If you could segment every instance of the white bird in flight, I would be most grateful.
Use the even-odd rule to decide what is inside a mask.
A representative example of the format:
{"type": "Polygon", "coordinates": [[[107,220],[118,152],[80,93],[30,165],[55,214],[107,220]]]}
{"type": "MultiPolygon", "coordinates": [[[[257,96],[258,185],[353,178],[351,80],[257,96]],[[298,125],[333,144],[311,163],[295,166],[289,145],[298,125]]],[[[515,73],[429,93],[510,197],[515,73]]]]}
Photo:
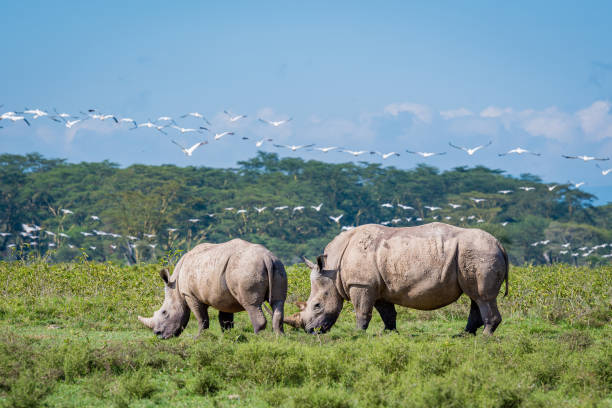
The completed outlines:
{"type": "Polygon", "coordinates": [[[380,207],[389,208],[393,208],[393,205],[390,203],[384,203],[380,205],[382,206],[380,207]]]}
{"type": "Polygon", "coordinates": [[[501,190],[499,191],[498,192],[498,193],[506,195],[511,193],[514,191],[512,190],[501,190]]]}
{"type": "Polygon", "coordinates": [[[611,171],[612,173],[612,168],[606,169],[605,170],[598,165],[600,164],[596,164],[597,167],[601,170],[601,174],[604,176],[608,175],[611,171]]]}
{"type": "Polygon", "coordinates": [[[30,122],[23,116],[18,116],[13,112],[7,112],[1,115],[0,116],[0,120],[10,120],[14,122],[22,120],[29,126],[30,126],[30,122]]]}
{"type": "Polygon", "coordinates": [[[266,123],[272,126],[277,127],[278,127],[292,120],[292,118],[286,119],[287,120],[271,121],[260,118],[258,120],[264,123],[266,123]]]}
{"type": "Polygon", "coordinates": [[[189,116],[201,119],[205,122],[210,126],[211,124],[203,115],[198,112],[190,112],[179,117],[184,118],[185,118],[189,116]]]}
{"type": "Polygon", "coordinates": [[[435,211],[441,209],[441,207],[431,206],[425,206],[423,207],[431,211],[435,211]]]}
{"type": "Polygon", "coordinates": [[[309,206],[313,209],[318,212],[320,211],[322,206],[323,206],[323,203],[321,203],[317,206],[309,206]]]}
{"type": "Polygon", "coordinates": [[[453,209],[457,209],[457,208],[461,207],[461,205],[452,203],[448,203],[448,205],[452,207],[453,209]]]}
{"type": "Polygon", "coordinates": [[[294,152],[300,149],[314,146],[314,144],[304,145],[284,145],[274,144],[275,147],[280,148],[285,148],[289,149],[294,152]]]}
{"type": "Polygon", "coordinates": [[[481,202],[487,201],[486,199],[480,198],[471,198],[469,199],[473,201],[477,204],[481,202]]]}
{"type": "Polygon", "coordinates": [[[498,154],[499,157],[504,156],[510,154],[516,154],[521,155],[527,153],[537,156],[541,156],[541,154],[539,153],[532,152],[528,150],[524,149],[520,147],[517,147],[517,148],[510,150],[507,152],[498,154]]]}
{"type": "Polygon", "coordinates": [[[260,207],[254,207],[254,208],[258,213],[262,213],[267,207],[263,206],[265,207],[258,208],[260,207]]]}
{"type": "Polygon", "coordinates": [[[404,205],[400,203],[399,203],[396,205],[404,210],[414,210],[414,208],[413,207],[408,205],[404,205]]]}
{"type": "Polygon", "coordinates": [[[523,186],[521,186],[518,188],[527,192],[533,190],[535,190],[535,187],[523,186]]]}
{"type": "Polygon", "coordinates": [[[490,142],[484,145],[481,145],[471,148],[455,145],[449,141],[449,145],[454,148],[465,151],[468,155],[472,155],[479,150],[488,146],[492,144],[492,141],[488,141],[490,142]]]}
{"type": "Polygon", "coordinates": [[[192,156],[193,152],[199,147],[208,143],[207,141],[203,141],[199,142],[188,148],[186,148],[181,145],[172,139],[171,142],[180,147],[183,152],[186,156],[192,156]]]}
{"type": "Polygon", "coordinates": [[[261,147],[264,143],[265,142],[267,141],[270,142],[274,140],[270,138],[263,138],[259,140],[255,143],[256,148],[257,147],[261,147]]]}
{"type": "Polygon", "coordinates": [[[39,109],[27,109],[27,108],[22,112],[25,114],[29,114],[33,115],[32,119],[38,119],[39,117],[48,116],[48,113],[39,109]]]}
{"type": "Polygon", "coordinates": [[[185,128],[174,125],[171,126],[171,127],[177,130],[182,134],[187,133],[196,132],[199,130],[192,128],[185,128]]]}
{"type": "Polygon", "coordinates": [[[279,211],[284,210],[288,208],[288,206],[284,205],[286,206],[282,206],[276,207],[275,206],[274,211],[279,211]]]}
{"type": "Polygon", "coordinates": [[[226,131],[221,133],[217,133],[214,135],[214,139],[217,140],[218,140],[225,136],[229,135],[233,135],[236,133],[232,132],[226,131]]]}
{"type": "Polygon", "coordinates": [[[93,220],[98,221],[101,219],[96,215],[91,215],[90,218],[93,220]]]}
{"type": "Polygon", "coordinates": [[[345,150],[341,150],[341,152],[348,153],[354,156],[354,157],[358,157],[358,156],[369,152],[364,150],[359,151],[345,150]]]}
{"type": "Polygon", "coordinates": [[[585,161],[585,162],[590,161],[606,161],[611,159],[608,157],[602,158],[598,158],[593,156],[579,155],[576,156],[562,155],[563,158],[570,159],[579,159],[585,161]]]}
{"type": "Polygon", "coordinates": [[[344,214],[342,214],[336,217],[330,216],[328,217],[336,223],[339,224],[340,219],[342,218],[344,214]]]}
{"type": "Polygon", "coordinates": [[[224,113],[228,116],[228,120],[231,122],[235,122],[239,120],[247,117],[247,115],[238,115],[234,114],[227,110],[224,110],[224,113]]]}
{"type": "Polygon", "coordinates": [[[75,119],[77,120],[67,121],[65,123],[66,128],[71,128],[78,123],[82,121],[82,119],[75,119]]]}
{"type": "Polygon", "coordinates": [[[582,181],[584,182],[572,183],[576,189],[577,189],[586,184],[586,182],[582,181]]]}
{"type": "Polygon", "coordinates": [[[340,148],[336,146],[331,146],[329,147],[316,147],[313,149],[317,150],[322,151],[320,152],[326,153],[333,150],[340,148]]]}
{"type": "Polygon", "coordinates": [[[447,153],[445,152],[437,152],[439,153],[433,152],[420,152],[407,150],[405,151],[412,154],[416,154],[421,156],[424,158],[426,158],[438,155],[444,155],[447,153]]]}
{"type": "Polygon", "coordinates": [[[67,209],[62,209],[59,211],[61,211],[65,214],[73,214],[73,212],[71,210],[67,209]]]}
{"type": "Polygon", "coordinates": [[[372,151],[371,154],[376,154],[378,155],[384,160],[390,157],[395,156],[400,156],[400,154],[396,152],[383,153],[376,151],[372,151]]]}
{"type": "Polygon", "coordinates": [[[559,186],[557,185],[550,185],[552,186],[547,186],[548,190],[548,191],[552,191],[557,187],[559,186]]]}

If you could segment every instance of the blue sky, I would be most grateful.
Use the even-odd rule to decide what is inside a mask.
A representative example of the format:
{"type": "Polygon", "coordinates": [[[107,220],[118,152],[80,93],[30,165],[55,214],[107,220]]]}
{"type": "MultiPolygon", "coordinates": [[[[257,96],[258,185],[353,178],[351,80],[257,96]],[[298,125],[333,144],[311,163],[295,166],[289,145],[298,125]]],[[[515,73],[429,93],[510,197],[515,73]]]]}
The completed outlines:
{"type": "MultiPolygon", "coordinates": [[[[37,152],[75,162],[109,160],[125,165],[136,163],[221,166],[226,167],[255,155],[254,141],[266,135],[278,143],[336,145],[357,150],[398,151],[402,155],[385,160],[385,164],[407,169],[422,161],[443,168],[481,164],[518,174],[529,171],[548,182],[587,181],[583,189],[598,195],[601,202],[612,201],[612,173],[604,177],[594,163],[562,159],[560,154],[612,155],[612,31],[609,22],[611,2],[464,2],[368,2],[361,6],[354,2],[185,2],[62,2],[58,4],[43,2],[5,3],[0,20],[0,34],[4,40],[0,58],[0,113],[28,108],[57,109],[72,113],[89,108],[142,122],[162,115],[177,116],[194,110],[206,114],[216,131],[233,130],[236,135],[211,142],[186,158],[169,139],[191,145],[205,136],[168,131],[168,137],[149,129],[128,130],[106,122],[90,120],[70,130],[45,118],[32,121],[32,127],[0,121],[1,152],[13,153],[37,152]],[[494,144],[471,156],[448,147],[449,141],[471,147],[492,140],[494,144]],[[498,158],[497,154],[519,146],[542,153],[541,157],[527,156],[498,158]],[[274,129],[256,121],[257,117],[272,119],[294,118],[289,124],[274,129]],[[446,155],[423,160],[404,150],[447,151],[446,155]],[[231,125],[222,113],[225,108],[249,117],[231,125]]],[[[261,150],[334,162],[353,159],[343,153],[287,152],[266,144],[261,150]]],[[[187,128],[202,124],[195,118],[178,121],[187,128]]],[[[605,169],[612,167],[611,161],[600,164],[605,169]]],[[[365,160],[381,160],[369,155],[365,160]]]]}

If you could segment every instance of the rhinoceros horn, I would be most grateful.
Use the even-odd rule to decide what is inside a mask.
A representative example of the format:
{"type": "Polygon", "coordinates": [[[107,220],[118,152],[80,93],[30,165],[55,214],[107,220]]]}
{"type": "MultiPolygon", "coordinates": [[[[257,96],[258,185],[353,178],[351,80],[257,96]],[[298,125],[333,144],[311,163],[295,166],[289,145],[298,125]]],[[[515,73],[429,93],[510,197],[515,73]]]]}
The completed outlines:
{"type": "Polygon", "coordinates": [[[153,318],[147,318],[140,316],[138,316],[138,320],[147,327],[151,329],[155,328],[154,327],[154,323],[153,318]]]}
{"type": "Polygon", "coordinates": [[[290,316],[284,317],[284,323],[285,323],[292,326],[296,328],[303,328],[303,321],[302,321],[300,313],[296,313],[290,316]]]}

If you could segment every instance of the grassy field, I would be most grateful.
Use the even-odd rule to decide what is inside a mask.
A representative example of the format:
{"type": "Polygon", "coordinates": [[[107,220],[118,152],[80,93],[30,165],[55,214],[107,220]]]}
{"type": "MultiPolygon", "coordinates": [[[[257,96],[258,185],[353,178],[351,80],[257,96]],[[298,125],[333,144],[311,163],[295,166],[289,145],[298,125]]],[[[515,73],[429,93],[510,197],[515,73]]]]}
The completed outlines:
{"type": "MultiPolygon", "coordinates": [[[[500,299],[500,309],[504,319],[494,337],[452,337],[465,327],[469,303],[464,299],[439,311],[427,312],[399,309],[397,333],[383,333],[381,320],[376,314],[367,333],[356,332],[350,304],[346,304],[338,323],[327,335],[309,335],[288,327],[286,336],[276,338],[269,327],[262,335],[254,335],[245,312],[236,315],[236,328],[222,334],[213,311],[211,329],[195,340],[195,318],[180,338],[161,341],[135,319],[138,314],[149,315],[162,304],[163,291],[157,265],[130,267],[86,262],[50,265],[41,260],[16,263],[0,263],[0,406],[23,407],[46,406],[78,407],[91,406],[145,407],[161,405],[227,407],[237,406],[338,407],[378,406],[419,407],[612,406],[612,333],[611,324],[612,266],[593,269],[567,266],[513,267],[510,272],[510,296],[500,299]]],[[[308,273],[302,266],[289,267],[289,301],[306,299],[309,291],[308,273]]],[[[286,313],[297,311],[293,305],[287,304],[286,313]]]]}

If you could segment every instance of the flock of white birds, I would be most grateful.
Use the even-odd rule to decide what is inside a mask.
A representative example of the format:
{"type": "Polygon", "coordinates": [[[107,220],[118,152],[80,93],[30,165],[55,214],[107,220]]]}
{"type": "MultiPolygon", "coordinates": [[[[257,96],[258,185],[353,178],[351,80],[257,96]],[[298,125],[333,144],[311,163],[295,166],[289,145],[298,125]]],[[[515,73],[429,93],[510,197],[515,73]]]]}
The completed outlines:
{"type": "MultiPolygon", "coordinates": [[[[20,111],[10,111],[0,114],[0,121],[21,122],[30,127],[32,120],[47,119],[69,128],[77,127],[89,120],[111,121],[117,126],[127,125],[129,130],[148,128],[167,135],[170,130],[182,135],[193,134],[202,139],[189,146],[185,146],[173,139],[169,141],[174,144],[188,157],[192,156],[197,149],[210,142],[202,138],[208,134],[214,142],[222,138],[235,135],[234,131],[222,129],[212,131],[213,125],[204,115],[198,112],[191,112],[180,115],[179,119],[193,118],[199,122],[195,127],[181,127],[172,116],[161,116],[154,120],[139,122],[132,118],[102,113],[95,109],[82,110],[78,115],[60,112],[56,108],[51,112],[40,109],[25,109],[20,111]]],[[[274,144],[275,147],[289,150],[295,152],[302,149],[324,153],[335,151],[358,157],[366,154],[379,156],[383,160],[401,156],[397,151],[383,152],[368,150],[354,150],[339,146],[317,146],[313,143],[297,145],[274,144]]],[[[36,247],[41,238],[51,237],[55,241],[46,243],[51,248],[63,242],[58,237],[69,239],[68,235],[62,232],[43,230],[38,225],[23,225],[21,235],[31,240],[26,244],[36,247]]],[[[442,207],[424,206],[430,213],[426,219],[416,216],[394,218],[379,222],[383,225],[412,224],[428,221],[452,221],[454,216],[448,215],[443,217],[433,214],[442,207]]],[[[566,242],[557,254],[577,257],[590,255],[594,252],[608,247],[612,248],[612,244],[605,243],[590,247],[577,248],[579,252],[571,251],[571,244],[566,242]]],[[[473,147],[462,146],[449,142],[450,147],[462,151],[471,156],[492,145],[492,141],[473,147]]],[[[598,157],[586,155],[569,155],[562,155],[564,159],[600,162],[609,161],[610,157],[598,157]]],[[[499,157],[526,154],[540,157],[541,153],[531,151],[520,147],[498,154],[499,157]]],[[[85,236],[95,236],[107,238],[124,238],[119,234],[95,230],[79,233],[85,236]]],[[[283,126],[290,122],[292,118],[277,120],[257,118],[262,124],[275,128],[283,126]]],[[[224,110],[227,124],[235,123],[249,117],[243,114],[236,114],[228,110],[224,110]]],[[[296,207],[283,206],[271,208],[271,211],[279,212],[287,210],[294,214],[303,211],[307,206],[294,206],[296,207]]],[[[327,215],[330,221],[340,226],[342,230],[350,230],[355,226],[339,224],[344,214],[327,215]]],[[[427,158],[446,154],[446,152],[429,152],[406,150],[407,153],[427,158]]],[[[475,215],[462,215],[454,221],[482,223],[486,221],[475,215]]],[[[138,241],[155,238],[155,235],[145,234],[141,238],[130,236],[124,237],[131,241],[138,241]]],[[[261,147],[264,143],[275,141],[268,136],[254,142],[256,147],[261,147]]],[[[612,172],[612,168],[604,168],[596,164],[604,177],[612,172]]],[[[407,211],[416,209],[408,205],[397,203],[397,207],[407,211]]],[[[539,241],[530,245],[535,246],[547,246],[550,241],[539,241]]],[[[534,186],[520,186],[521,191],[528,192],[534,190],[534,186]]],[[[487,200],[483,198],[470,198],[476,205],[487,200]]],[[[461,204],[447,203],[454,211],[462,206],[461,204]]],[[[168,234],[177,234],[180,228],[168,228],[168,234]]],[[[235,214],[247,214],[248,208],[235,210],[235,214]]],[[[574,188],[580,188],[585,182],[571,182],[574,188]]],[[[265,211],[267,206],[253,208],[259,214],[265,211]]],[[[323,204],[309,207],[319,213],[323,204]]],[[[499,190],[498,194],[512,194],[513,190],[499,190]]],[[[69,209],[61,209],[64,216],[72,214],[69,209]]],[[[194,224],[202,220],[192,217],[188,222],[194,224]]],[[[382,207],[393,208],[393,203],[382,203],[382,207]]],[[[224,212],[234,212],[234,207],[225,207],[224,212]]],[[[559,185],[549,185],[547,190],[552,191],[559,185]]],[[[90,220],[100,222],[99,217],[92,215],[90,220]]],[[[5,237],[12,235],[7,232],[0,232],[0,236],[5,237]]],[[[117,249],[117,244],[110,244],[110,249],[117,249]]],[[[612,257],[611,253],[602,255],[607,258],[612,257]]],[[[207,214],[211,219],[218,214],[207,214]]],[[[151,248],[155,248],[156,244],[148,243],[151,248]]],[[[90,246],[90,250],[96,250],[97,246],[90,246]]],[[[501,225],[505,227],[509,223],[504,221],[501,225]]],[[[242,135],[242,141],[250,138],[242,135]]],[[[129,243],[133,248],[139,244],[129,243]]],[[[8,247],[16,247],[14,243],[8,247]]],[[[70,248],[75,246],[69,243],[70,248]]]]}
{"type": "MultiPolygon", "coordinates": [[[[155,120],[148,119],[143,122],[138,122],[133,118],[100,112],[96,109],[89,109],[76,115],[58,111],[56,108],[51,112],[40,109],[25,109],[20,111],[8,111],[0,114],[0,121],[22,122],[29,127],[32,121],[44,118],[62,124],[67,128],[77,127],[88,120],[111,121],[118,126],[127,125],[129,130],[135,130],[143,128],[153,129],[166,135],[171,129],[179,135],[192,134],[203,140],[198,140],[189,146],[184,146],[175,140],[169,139],[187,156],[192,156],[197,149],[209,143],[204,137],[209,134],[212,140],[217,141],[225,137],[234,136],[235,132],[221,128],[212,130],[213,124],[200,112],[191,112],[180,115],[177,119],[193,118],[200,122],[192,127],[181,127],[172,116],[160,116],[155,120]]],[[[278,148],[288,149],[293,152],[303,149],[325,153],[336,151],[356,157],[364,155],[377,155],[383,160],[398,157],[402,154],[396,151],[386,152],[367,150],[356,150],[338,146],[319,146],[311,143],[297,145],[273,144],[278,148]]],[[[450,147],[462,151],[471,156],[492,145],[491,140],[488,143],[472,147],[462,146],[449,142],[450,147]]],[[[540,157],[543,154],[519,147],[497,154],[500,157],[511,155],[521,155],[526,154],[540,157]]],[[[596,157],[583,154],[573,155],[562,155],[563,158],[581,160],[585,162],[598,161],[609,161],[610,157],[596,157]]],[[[226,121],[221,126],[238,122],[249,116],[244,114],[236,114],[228,110],[224,110],[226,121]]],[[[292,118],[274,120],[257,118],[262,124],[275,128],[283,126],[290,122],[292,118]]],[[[406,153],[420,156],[425,159],[436,156],[444,155],[448,152],[434,152],[405,150],[406,153]]],[[[256,147],[261,147],[264,143],[275,141],[268,136],[254,142],[256,147]]],[[[598,165],[603,176],[612,172],[612,168],[605,169],[598,165]]],[[[242,136],[241,140],[249,140],[248,136],[242,136]]]]}
{"type": "MultiPolygon", "coordinates": [[[[427,215],[423,217],[418,216],[418,211],[412,206],[400,203],[394,203],[386,202],[379,205],[388,210],[399,209],[406,215],[379,222],[379,224],[387,226],[399,226],[416,225],[433,221],[458,222],[464,225],[484,223],[484,219],[474,214],[466,215],[465,209],[473,210],[488,199],[469,197],[475,205],[461,204],[450,202],[446,204],[453,210],[462,211],[459,215],[448,215],[451,210],[445,211],[443,216],[435,214],[443,207],[426,205],[422,207],[427,211],[427,215]]],[[[312,211],[322,214],[329,222],[338,226],[341,231],[351,230],[356,226],[340,224],[345,214],[337,214],[332,215],[321,213],[324,203],[318,205],[278,206],[274,207],[260,206],[254,206],[252,210],[245,208],[224,207],[219,213],[209,213],[204,216],[210,220],[229,215],[241,215],[247,222],[249,213],[259,215],[267,211],[293,217],[302,214],[306,211],[312,211]]],[[[45,245],[50,248],[54,248],[64,245],[74,249],[77,247],[70,241],[74,238],[64,232],[48,230],[34,224],[22,224],[23,231],[19,232],[23,240],[28,239],[28,242],[23,242],[24,246],[32,248],[45,245]]],[[[612,243],[604,243],[593,246],[583,246],[575,249],[571,243],[552,243],[549,239],[532,243],[531,247],[541,247],[546,248],[558,256],[568,258],[588,257],[594,253],[604,258],[612,258],[612,252],[604,254],[600,253],[608,248],[612,251],[612,243]]],[[[157,244],[151,242],[158,235],[145,233],[139,237],[131,235],[124,235],[92,228],[91,231],[81,231],[77,233],[85,237],[93,237],[106,240],[116,239],[107,245],[111,251],[116,251],[121,243],[127,241],[127,245],[133,249],[145,246],[155,249],[157,244]]],[[[172,240],[178,237],[192,227],[205,220],[198,218],[188,218],[184,227],[170,227],[166,229],[168,239],[172,240]]],[[[90,215],[85,218],[89,220],[88,228],[101,224],[102,220],[96,215],[90,215]]],[[[74,216],[74,212],[69,209],[63,208],[58,211],[58,217],[64,218],[74,216]]],[[[92,245],[88,247],[92,252],[107,244],[99,240],[100,244],[92,245]]],[[[499,194],[512,194],[513,190],[499,190],[499,194]]],[[[8,232],[0,232],[0,237],[9,237],[13,234],[8,232]]],[[[15,248],[18,244],[13,243],[6,245],[10,248],[15,248]]],[[[505,227],[511,222],[505,221],[500,224],[505,227]]],[[[533,187],[524,192],[533,191],[533,187]]]]}

